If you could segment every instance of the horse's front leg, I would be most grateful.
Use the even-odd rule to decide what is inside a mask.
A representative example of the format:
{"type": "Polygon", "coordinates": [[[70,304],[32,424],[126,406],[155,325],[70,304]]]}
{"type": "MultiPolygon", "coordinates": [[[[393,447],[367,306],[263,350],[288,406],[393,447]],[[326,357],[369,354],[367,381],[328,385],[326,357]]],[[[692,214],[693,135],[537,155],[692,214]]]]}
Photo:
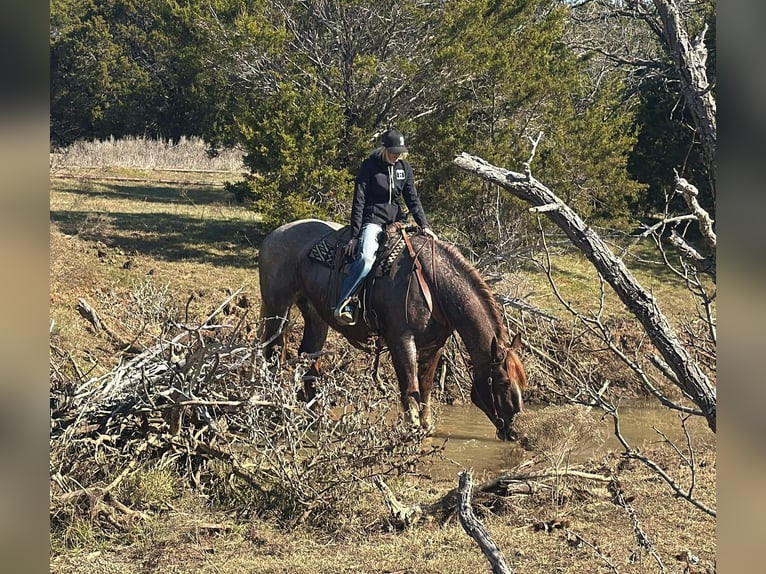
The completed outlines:
{"type": "Polygon", "coordinates": [[[425,429],[429,431],[433,430],[433,417],[431,405],[431,396],[436,370],[444,348],[439,348],[438,350],[423,355],[419,358],[418,365],[418,376],[421,402],[420,409],[420,425],[425,429]]]}
{"type": "Polygon", "coordinates": [[[420,417],[420,408],[421,398],[418,382],[416,349],[413,337],[411,335],[395,338],[391,337],[387,338],[392,362],[398,379],[405,422],[417,426],[421,424],[420,417]]]}

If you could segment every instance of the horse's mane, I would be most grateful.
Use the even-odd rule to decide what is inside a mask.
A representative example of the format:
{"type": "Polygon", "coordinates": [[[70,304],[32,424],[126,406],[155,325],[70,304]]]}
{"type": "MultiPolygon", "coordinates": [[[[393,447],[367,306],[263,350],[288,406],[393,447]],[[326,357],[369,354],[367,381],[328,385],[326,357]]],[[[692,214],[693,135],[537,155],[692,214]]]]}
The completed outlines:
{"type": "Polygon", "coordinates": [[[495,327],[498,337],[498,343],[503,345],[507,343],[508,339],[508,334],[506,329],[503,315],[492,291],[480,274],[478,270],[470,263],[454,245],[439,240],[437,244],[450,261],[469,281],[474,288],[488,313],[495,327]]]}

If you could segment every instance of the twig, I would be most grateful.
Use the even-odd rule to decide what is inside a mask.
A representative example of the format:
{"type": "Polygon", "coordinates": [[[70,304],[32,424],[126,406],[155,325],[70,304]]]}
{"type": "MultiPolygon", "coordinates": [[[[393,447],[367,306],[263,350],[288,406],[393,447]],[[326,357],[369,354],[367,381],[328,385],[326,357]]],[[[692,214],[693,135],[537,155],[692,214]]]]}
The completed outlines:
{"type": "Polygon", "coordinates": [[[656,549],[654,544],[641,527],[637,514],[628,501],[624,497],[616,478],[610,485],[610,489],[613,495],[615,503],[623,508],[631,519],[633,525],[633,529],[639,545],[650,553],[658,564],[660,571],[664,573],[666,571],[663,562],[656,549]]]}
{"type": "Polygon", "coordinates": [[[620,431],[619,426],[619,418],[616,412],[610,413],[614,421],[614,434],[625,450],[623,456],[640,461],[666,482],[679,498],[686,500],[694,506],[712,517],[716,517],[716,510],[709,507],[693,496],[691,492],[686,491],[675,481],[669,476],[657,462],[641,454],[630,446],[620,431]]]}
{"type": "Polygon", "coordinates": [[[592,550],[615,574],[619,574],[619,571],[607,556],[605,556],[597,546],[588,542],[585,538],[568,528],[565,528],[566,537],[568,542],[574,540],[576,544],[581,544],[586,546],[592,550]]]}
{"type": "Polygon", "coordinates": [[[543,131],[540,131],[537,136],[537,138],[533,140],[530,136],[529,139],[532,144],[532,147],[529,158],[523,164],[523,165],[528,182],[532,180],[531,167],[531,162],[533,161],[536,151],[536,150],[543,135],[543,131]]]}

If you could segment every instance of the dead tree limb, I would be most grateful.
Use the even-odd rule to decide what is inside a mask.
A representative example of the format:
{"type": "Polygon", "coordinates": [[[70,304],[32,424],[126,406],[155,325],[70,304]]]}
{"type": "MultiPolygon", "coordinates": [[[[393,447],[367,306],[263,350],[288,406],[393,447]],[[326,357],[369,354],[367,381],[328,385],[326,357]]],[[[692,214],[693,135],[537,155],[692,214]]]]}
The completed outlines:
{"type": "Polygon", "coordinates": [[[109,328],[95,308],[92,307],[88,302],[81,298],[79,298],[76,309],[81,316],[90,323],[96,333],[102,331],[117,344],[121,346],[125,345],[124,341],[119,337],[109,328]]]}
{"type": "Polygon", "coordinates": [[[653,0],[661,22],[666,50],[673,60],[674,66],[681,80],[681,92],[685,101],[692,113],[702,143],[711,183],[715,185],[716,178],[715,163],[717,142],[716,103],[707,76],[706,66],[707,54],[704,38],[707,31],[707,25],[696,38],[690,39],[682,16],[675,0],[653,0]]]}
{"type": "Polygon", "coordinates": [[[423,508],[419,503],[412,506],[406,506],[399,501],[391,491],[380,476],[376,476],[372,479],[374,483],[382,493],[385,503],[395,520],[406,529],[419,521],[423,514],[423,508]]]}
{"type": "Polygon", "coordinates": [[[692,214],[698,223],[702,235],[714,254],[717,246],[717,237],[713,227],[713,221],[708,212],[701,207],[698,200],[699,190],[676,172],[674,174],[675,191],[684,198],[692,214]]]}
{"type": "Polygon", "coordinates": [[[562,229],[576,247],[580,249],[596,268],[601,276],[610,284],[621,300],[641,323],[652,341],[677,378],[679,388],[700,407],[712,431],[716,432],[716,391],[705,374],[687,353],[652,295],[643,289],[624,264],[609,248],[593,229],[588,226],[574,211],[545,186],[534,178],[494,166],[478,157],[463,153],[454,158],[454,163],[463,169],[500,186],[535,207],[555,204],[557,208],[544,213],[562,229]]]}
{"type": "Polygon", "coordinates": [[[504,491],[509,484],[517,482],[522,482],[527,483],[531,481],[538,481],[548,478],[553,478],[572,477],[599,482],[610,482],[613,477],[570,469],[560,470],[552,468],[547,470],[511,475],[504,475],[490,481],[480,486],[479,490],[483,492],[489,492],[504,491]]]}
{"type": "Polygon", "coordinates": [[[138,353],[142,350],[134,345],[135,341],[127,342],[116,334],[112,329],[110,329],[98,312],[89,303],[80,297],[77,304],[76,309],[81,316],[90,323],[96,333],[103,331],[115,345],[125,351],[133,353],[138,353]]]}
{"type": "Polygon", "coordinates": [[[472,473],[468,471],[462,471],[459,476],[458,499],[457,505],[460,522],[467,534],[475,540],[491,565],[493,574],[509,574],[513,572],[506,562],[502,553],[492,539],[488,531],[475,514],[471,505],[472,483],[472,473]]]}

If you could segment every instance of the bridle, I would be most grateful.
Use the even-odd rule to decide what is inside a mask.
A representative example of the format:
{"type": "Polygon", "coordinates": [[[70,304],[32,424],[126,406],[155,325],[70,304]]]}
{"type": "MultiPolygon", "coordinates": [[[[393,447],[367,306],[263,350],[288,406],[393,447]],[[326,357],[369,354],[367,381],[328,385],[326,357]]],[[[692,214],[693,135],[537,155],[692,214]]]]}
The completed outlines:
{"type": "Polygon", "coordinates": [[[493,370],[505,364],[507,372],[507,362],[508,350],[504,349],[503,356],[497,360],[492,357],[490,372],[488,380],[489,391],[492,403],[493,412],[497,420],[502,421],[504,427],[505,422],[500,415],[497,402],[497,397],[494,391],[494,386],[493,370]]]}

